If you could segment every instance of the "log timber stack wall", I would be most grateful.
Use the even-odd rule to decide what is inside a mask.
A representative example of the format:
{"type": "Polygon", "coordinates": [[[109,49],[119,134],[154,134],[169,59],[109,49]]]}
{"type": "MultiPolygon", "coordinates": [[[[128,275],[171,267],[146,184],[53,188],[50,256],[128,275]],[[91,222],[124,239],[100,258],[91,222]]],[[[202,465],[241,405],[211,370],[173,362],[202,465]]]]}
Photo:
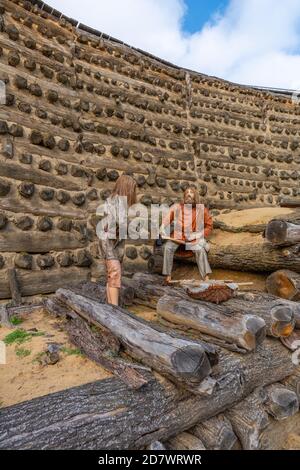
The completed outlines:
{"type": "MultiPolygon", "coordinates": [[[[78,24],[39,2],[0,0],[0,79],[6,83],[6,105],[0,105],[0,267],[1,271],[0,298],[8,298],[10,294],[7,270],[16,266],[23,295],[51,292],[70,280],[87,278],[95,264],[95,209],[108,195],[119,175],[127,171],[132,171],[139,187],[140,198],[145,204],[176,201],[188,185],[195,185],[212,208],[242,208],[277,205],[281,198],[293,200],[299,196],[300,159],[299,138],[300,109],[289,97],[256,90],[178,68],[78,24]]],[[[141,243],[126,247],[127,258],[137,264],[149,258],[150,250],[141,243]]]]}

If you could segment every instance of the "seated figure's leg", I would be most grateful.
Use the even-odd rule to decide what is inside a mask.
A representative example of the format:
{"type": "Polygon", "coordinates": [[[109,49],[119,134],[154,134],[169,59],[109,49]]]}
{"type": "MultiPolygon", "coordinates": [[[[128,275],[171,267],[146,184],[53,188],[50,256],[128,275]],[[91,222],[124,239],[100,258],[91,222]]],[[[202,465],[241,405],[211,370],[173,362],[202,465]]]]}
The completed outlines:
{"type": "Polygon", "coordinates": [[[163,269],[162,274],[167,276],[171,276],[173,264],[174,255],[177,250],[180,246],[178,244],[169,240],[164,244],[163,249],[163,269]]]}
{"type": "Polygon", "coordinates": [[[194,251],[195,256],[199,271],[200,275],[201,275],[202,279],[205,279],[208,275],[212,273],[212,271],[209,263],[208,260],[207,252],[204,247],[194,251]]]}

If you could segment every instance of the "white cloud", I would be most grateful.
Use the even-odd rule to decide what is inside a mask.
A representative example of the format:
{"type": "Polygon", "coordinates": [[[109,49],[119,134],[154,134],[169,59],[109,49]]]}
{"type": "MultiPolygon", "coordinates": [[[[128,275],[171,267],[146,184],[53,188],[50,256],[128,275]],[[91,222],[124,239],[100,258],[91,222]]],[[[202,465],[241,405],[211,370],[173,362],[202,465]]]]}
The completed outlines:
{"type": "MultiPolygon", "coordinates": [[[[290,88],[300,88],[300,0],[232,0],[223,14],[216,16],[199,31],[193,34],[188,34],[182,30],[182,22],[187,8],[184,0],[87,0],[63,0],[48,0],[51,5],[66,14],[88,25],[124,41],[133,46],[141,48],[178,65],[239,83],[290,88]]],[[[204,2],[209,0],[198,0],[204,2]]]]}

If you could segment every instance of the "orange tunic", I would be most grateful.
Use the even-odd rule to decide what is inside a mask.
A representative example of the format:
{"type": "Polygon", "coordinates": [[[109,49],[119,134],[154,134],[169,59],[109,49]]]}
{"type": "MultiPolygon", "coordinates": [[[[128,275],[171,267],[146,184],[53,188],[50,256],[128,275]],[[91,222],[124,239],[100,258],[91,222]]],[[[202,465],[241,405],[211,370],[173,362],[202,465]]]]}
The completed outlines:
{"type": "MultiPolygon", "coordinates": [[[[192,213],[185,222],[184,218],[184,203],[180,203],[172,206],[170,212],[164,218],[162,222],[162,226],[165,227],[175,221],[175,226],[173,230],[171,230],[170,237],[178,240],[191,242],[194,240],[186,239],[186,229],[190,228],[190,232],[197,232],[197,212],[196,207],[192,207],[192,213]],[[186,226],[191,222],[191,227],[186,226]]],[[[208,209],[204,207],[203,216],[204,217],[203,224],[203,235],[205,239],[211,234],[213,227],[213,221],[208,209]]],[[[183,257],[189,257],[193,255],[193,252],[189,250],[185,250],[185,245],[180,245],[177,254],[183,257]]]]}

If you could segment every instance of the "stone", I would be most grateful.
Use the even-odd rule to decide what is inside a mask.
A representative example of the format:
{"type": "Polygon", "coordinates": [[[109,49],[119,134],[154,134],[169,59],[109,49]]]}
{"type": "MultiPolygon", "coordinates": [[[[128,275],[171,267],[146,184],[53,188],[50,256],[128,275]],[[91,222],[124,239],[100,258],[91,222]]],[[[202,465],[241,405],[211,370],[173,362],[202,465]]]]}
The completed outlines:
{"type": "Polygon", "coordinates": [[[10,191],[11,187],[10,183],[5,180],[1,179],[0,180],[0,197],[5,197],[10,191]]]}
{"type": "Polygon", "coordinates": [[[32,269],[33,261],[33,256],[25,253],[26,254],[19,254],[15,256],[14,261],[15,266],[22,269],[30,270],[32,269]]]}
{"type": "Polygon", "coordinates": [[[16,226],[21,230],[24,231],[30,230],[33,227],[34,221],[31,217],[27,216],[20,216],[14,221],[16,226]]]}
{"type": "Polygon", "coordinates": [[[44,216],[38,218],[37,225],[38,230],[45,232],[51,230],[53,227],[53,223],[51,219],[51,218],[44,216]]]}
{"type": "Polygon", "coordinates": [[[22,182],[18,187],[18,192],[19,190],[20,195],[26,198],[30,198],[33,196],[35,189],[35,187],[33,183],[26,182],[22,182]]]}
{"type": "Polygon", "coordinates": [[[49,254],[45,254],[47,255],[38,255],[37,258],[37,265],[42,269],[46,269],[50,268],[55,265],[55,260],[53,256],[49,254]]]}

